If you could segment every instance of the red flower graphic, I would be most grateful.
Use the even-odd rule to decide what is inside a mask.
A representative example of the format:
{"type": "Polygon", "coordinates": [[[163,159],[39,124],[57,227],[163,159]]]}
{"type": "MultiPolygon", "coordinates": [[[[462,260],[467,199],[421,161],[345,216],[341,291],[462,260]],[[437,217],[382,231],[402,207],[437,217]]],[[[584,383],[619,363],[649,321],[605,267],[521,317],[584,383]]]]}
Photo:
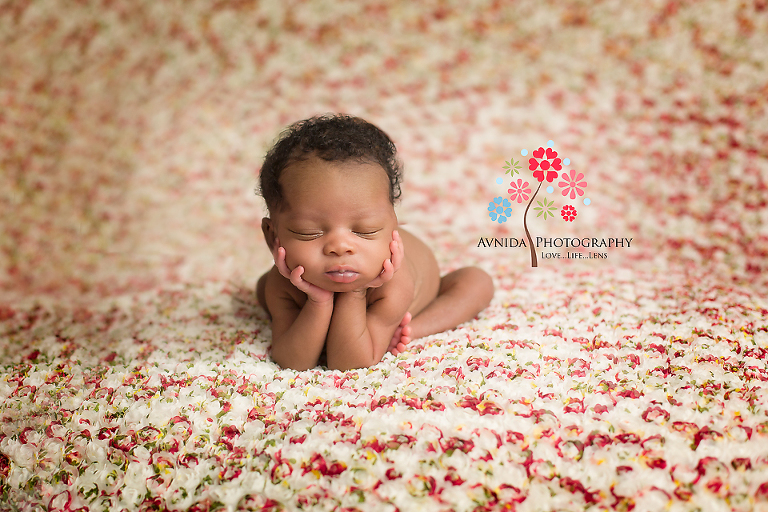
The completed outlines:
{"type": "Polygon", "coordinates": [[[584,193],[582,189],[587,186],[586,181],[579,181],[584,179],[584,174],[579,172],[577,176],[575,170],[571,169],[569,174],[564,173],[560,176],[564,181],[559,182],[558,186],[564,189],[562,193],[563,196],[567,196],[570,191],[570,198],[575,199],[577,194],[581,197],[584,193]]]}
{"type": "Polygon", "coordinates": [[[529,169],[533,171],[533,175],[540,182],[546,180],[551,183],[557,176],[557,171],[562,170],[561,159],[557,157],[557,152],[548,147],[546,150],[541,146],[538,150],[533,151],[533,158],[529,158],[529,169]]]}
{"type": "Polygon", "coordinates": [[[510,199],[519,203],[521,203],[529,198],[529,194],[531,193],[531,189],[526,187],[530,186],[528,182],[524,182],[520,179],[518,179],[516,185],[514,182],[510,182],[510,188],[507,192],[511,194],[510,199]]]}
{"type": "Polygon", "coordinates": [[[566,221],[571,222],[576,218],[577,214],[576,210],[573,206],[569,205],[565,205],[561,210],[561,214],[562,218],[566,221]]]}

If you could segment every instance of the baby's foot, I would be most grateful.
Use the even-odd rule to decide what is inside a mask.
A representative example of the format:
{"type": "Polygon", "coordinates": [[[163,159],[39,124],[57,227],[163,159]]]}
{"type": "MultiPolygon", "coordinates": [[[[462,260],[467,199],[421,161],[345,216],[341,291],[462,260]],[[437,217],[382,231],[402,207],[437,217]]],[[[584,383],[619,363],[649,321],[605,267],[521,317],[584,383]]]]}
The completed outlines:
{"type": "Polygon", "coordinates": [[[400,324],[394,333],[388,349],[389,352],[396,356],[405,351],[407,347],[406,346],[411,340],[410,336],[411,332],[411,328],[407,324],[412,320],[412,315],[407,311],[400,324]]]}

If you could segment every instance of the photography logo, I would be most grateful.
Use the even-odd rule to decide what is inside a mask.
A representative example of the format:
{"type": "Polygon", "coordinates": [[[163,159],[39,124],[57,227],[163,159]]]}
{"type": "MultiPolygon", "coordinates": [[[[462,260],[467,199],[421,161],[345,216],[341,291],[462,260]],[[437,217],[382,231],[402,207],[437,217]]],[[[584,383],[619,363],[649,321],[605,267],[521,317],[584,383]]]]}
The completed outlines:
{"type": "MultiPolygon", "coordinates": [[[[488,212],[491,221],[501,224],[506,222],[512,217],[513,203],[521,204],[527,202],[523,217],[523,225],[527,241],[512,238],[502,242],[503,247],[530,247],[532,267],[538,267],[537,248],[541,243],[546,247],[564,247],[573,249],[611,247],[628,247],[632,239],[620,238],[554,238],[536,237],[536,245],[528,228],[527,217],[535,200],[533,211],[544,220],[557,217],[566,222],[574,222],[578,217],[578,210],[591,204],[590,198],[584,197],[587,184],[584,174],[573,169],[564,170],[564,166],[570,166],[570,158],[561,159],[553,148],[555,143],[551,140],[547,142],[547,148],[541,147],[533,151],[527,162],[528,170],[532,172],[532,178],[539,182],[535,192],[531,195],[532,189],[529,182],[521,178],[514,179],[524,165],[519,161],[511,160],[506,162],[505,171],[512,179],[509,183],[506,196],[497,196],[489,203],[488,212]],[[536,200],[545,182],[548,184],[544,190],[555,197],[550,200],[544,196],[536,200]]],[[[566,252],[565,258],[607,258],[607,252],[589,252],[585,255],[581,252],[566,252]]],[[[499,246],[499,239],[481,239],[477,246],[499,246]]],[[[563,258],[561,253],[542,253],[543,257],[563,258]]],[[[504,185],[505,178],[500,177],[496,179],[496,185],[504,185]]],[[[526,158],[529,152],[524,148],[520,154],[526,158]]]]}

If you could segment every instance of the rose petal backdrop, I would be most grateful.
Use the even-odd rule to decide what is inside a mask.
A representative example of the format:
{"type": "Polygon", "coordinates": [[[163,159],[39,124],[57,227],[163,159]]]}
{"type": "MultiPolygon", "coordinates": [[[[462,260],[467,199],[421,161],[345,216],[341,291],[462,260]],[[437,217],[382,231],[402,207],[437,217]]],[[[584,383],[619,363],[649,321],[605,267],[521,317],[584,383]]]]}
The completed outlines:
{"type": "Polygon", "coordinates": [[[67,3],[41,0],[0,3],[0,504],[2,510],[767,510],[768,494],[768,2],[720,1],[325,2],[89,0],[67,3]],[[324,112],[349,112],[376,123],[394,138],[406,167],[399,221],[432,245],[443,271],[478,265],[493,275],[497,290],[493,303],[472,322],[413,343],[409,351],[370,368],[345,372],[281,370],[269,358],[270,324],[252,296],[256,278],[272,264],[259,227],[266,208],[254,191],[263,154],[288,123],[324,112]],[[538,245],[538,267],[532,269],[530,247],[503,247],[526,239],[522,218],[528,201],[527,227],[534,239],[630,238],[629,247],[577,249],[538,245]],[[528,168],[539,147],[548,163],[568,160],[550,183],[551,167],[528,168]],[[606,254],[598,259],[561,259],[573,252],[606,254]]]}

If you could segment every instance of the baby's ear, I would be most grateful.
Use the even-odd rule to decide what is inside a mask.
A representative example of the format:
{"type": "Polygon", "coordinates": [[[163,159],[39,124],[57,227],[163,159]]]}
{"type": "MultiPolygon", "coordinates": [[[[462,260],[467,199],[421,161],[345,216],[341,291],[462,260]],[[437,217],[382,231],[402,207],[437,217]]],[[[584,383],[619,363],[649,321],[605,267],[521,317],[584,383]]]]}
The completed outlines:
{"type": "Polygon", "coordinates": [[[262,225],[261,225],[265,240],[269,247],[272,252],[275,246],[275,242],[277,235],[275,227],[272,220],[265,216],[262,220],[262,225]]]}

